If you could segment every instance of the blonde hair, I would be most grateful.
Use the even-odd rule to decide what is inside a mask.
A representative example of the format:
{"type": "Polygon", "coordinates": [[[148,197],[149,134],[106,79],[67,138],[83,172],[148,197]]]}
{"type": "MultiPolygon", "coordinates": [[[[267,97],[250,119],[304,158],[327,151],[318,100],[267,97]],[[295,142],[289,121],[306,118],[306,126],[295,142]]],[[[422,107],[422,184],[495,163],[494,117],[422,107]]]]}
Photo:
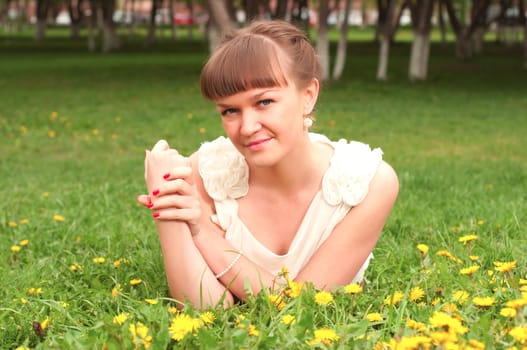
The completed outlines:
{"type": "Polygon", "coordinates": [[[248,26],[227,35],[212,54],[202,70],[200,81],[202,94],[206,99],[213,100],[231,95],[253,88],[263,88],[288,85],[288,79],[300,89],[305,87],[315,78],[320,80],[321,68],[319,60],[311,43],[303,31],[288,22],[282,21],[256,21],[248,26]]]}

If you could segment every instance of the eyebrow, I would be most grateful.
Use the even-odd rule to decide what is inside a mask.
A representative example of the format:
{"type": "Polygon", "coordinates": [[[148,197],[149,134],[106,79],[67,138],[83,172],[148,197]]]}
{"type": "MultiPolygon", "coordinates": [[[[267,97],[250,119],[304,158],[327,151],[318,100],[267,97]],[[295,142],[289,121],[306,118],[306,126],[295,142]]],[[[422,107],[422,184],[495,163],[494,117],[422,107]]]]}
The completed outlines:
{"type": "MultiPolygon", "coordinates": [[[[267,89],[269,90],[265,90],[250,97],[250,99],[255,100],[257,100],[267,93],[277,91],[276,89],[267,89]]],[[[229,104],[216,103],[217,106],[223,108],[232,106],[229,104]]]]}

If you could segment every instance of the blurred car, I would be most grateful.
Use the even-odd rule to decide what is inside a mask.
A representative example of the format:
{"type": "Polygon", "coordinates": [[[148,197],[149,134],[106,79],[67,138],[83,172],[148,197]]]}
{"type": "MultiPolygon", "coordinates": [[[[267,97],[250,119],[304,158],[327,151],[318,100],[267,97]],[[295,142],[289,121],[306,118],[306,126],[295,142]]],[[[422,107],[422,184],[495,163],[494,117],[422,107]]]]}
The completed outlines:
{"type": "Polygon", "coordinates": [[[175,13],[174,18],[174,23],[177,25],[181,25],[185,26],[194,25],[196,22],[195,18],[190,15],[190,13],[175,13]]]}

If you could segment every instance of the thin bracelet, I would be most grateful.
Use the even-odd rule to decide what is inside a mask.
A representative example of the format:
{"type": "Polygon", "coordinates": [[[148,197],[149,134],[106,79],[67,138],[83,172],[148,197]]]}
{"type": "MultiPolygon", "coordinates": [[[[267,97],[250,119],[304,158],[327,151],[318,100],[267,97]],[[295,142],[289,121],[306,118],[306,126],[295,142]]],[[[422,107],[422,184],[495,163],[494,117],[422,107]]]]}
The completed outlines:
{"type": "Polygon", "coordinates": [[[242,256],[242,252],[240,251],[239,250],[237,255],[234,259],[223,271],[216,275],[215,276],[216,279],[218,279],[225,275],[225,274],[231,270],[241,257],[242,256]]]}

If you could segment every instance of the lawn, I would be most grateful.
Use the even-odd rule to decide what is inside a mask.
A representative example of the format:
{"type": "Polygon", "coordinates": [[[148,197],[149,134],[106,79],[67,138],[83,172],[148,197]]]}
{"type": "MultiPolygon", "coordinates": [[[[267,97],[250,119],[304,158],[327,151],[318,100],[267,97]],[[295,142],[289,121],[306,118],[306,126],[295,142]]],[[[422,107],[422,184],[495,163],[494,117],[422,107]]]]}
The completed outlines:
{"type": "Polygon", "coordinates": [[[201,42],[164,40],[147,49],[126,40],[122,51],[110,54],[86,53],[84,45],[57,35],[37,45],[28,39],[18,40],[0,35],[0,196],[0,262],[0,348],[80,349],[91,348],[300,348],[313,347],[381,349],[454,348],[522,349],[527,345],[527,244],[525,238],[527,214],[527,71],[522,66],[520,50],[487,43],[484,54],[462,63],[454,58],[452,45],[433,44],[428,81],[417,84],[407,82],[408,42],[394,44],[388,83],[375,82],[376,46],[364,39],[350,43],[348,64],[343,81],[324,84],[313,130],[334,138],[355,139],[383,149],[385,159],[397,170],[401,187],[400,195],[375,251],[363,288],[350,284],[325,293],[293,283],[249,299],[246,303],[227,310],[217,309],[197,310],[187,306],[178,312],[168,294],[157,236],[149,212],[135,203],[134,196],[143,192],[143,151],[163,137],[183,154],[189,154],[203,142],[223,134],[214,106],[201,100],[198,84],[199,69],[206,57],[206,45],[201,42]]]}

